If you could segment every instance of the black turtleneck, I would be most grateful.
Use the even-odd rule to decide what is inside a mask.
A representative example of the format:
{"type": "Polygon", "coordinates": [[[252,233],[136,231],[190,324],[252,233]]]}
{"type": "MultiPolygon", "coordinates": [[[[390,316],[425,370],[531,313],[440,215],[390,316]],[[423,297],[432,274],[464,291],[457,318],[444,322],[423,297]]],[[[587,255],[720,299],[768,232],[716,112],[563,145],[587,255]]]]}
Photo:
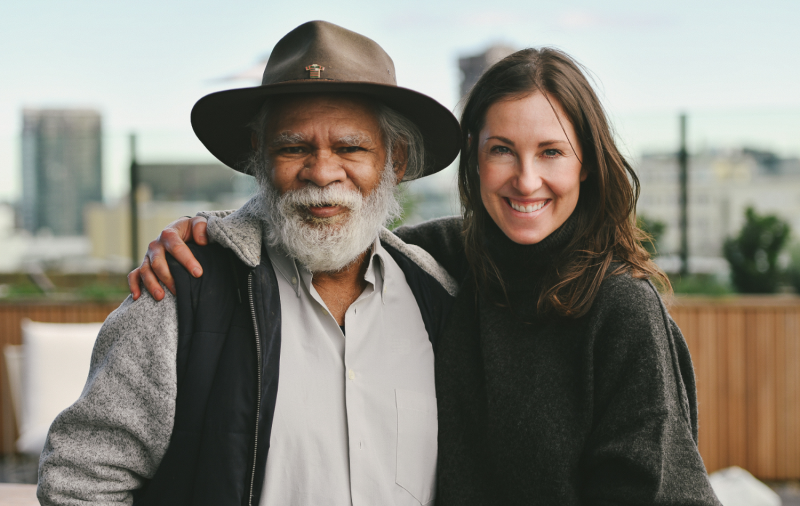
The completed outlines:
{"type": "Polygon", "coordinates": [[[490,257],[498,269],[503,283],[504,289],[495,283],[490,283],[483,298],[485,303],[506,305],[510,302],[515,313],[524,317],[526,321],[536,317],[536,304],[530,304],[531,301],[538,301],[544,283],[552,277],[547,274],[552,272],[574,234],[576,219],[573,215],[555,231],[538,243],[530,245],[522,245],[510,240],[492,220],[487,224],[485,247],[490,257]]]}
{"type": "Polygon", "coordinates": [[[495,262],[500,271],[507,288],[517,292],[524,292],[538,289],[542,276],[550,269],[554,262],[567,245],[572,237],[575,229],[576,220],[574,215],[557,229],[538,243],[529,245],[521,245],[509,239],[501,229],[491,220],[487,225],[485,246],[490,256],[495,262]]]}
{"type": "MultiPolygon", "coordinates": [[[[717,504],[697,449],[697,417],[695,380],[686,344],[651,283],[624,275],[609,276],[603,283],[591,309],[583,318],[535,318],[540,284],[571,239],[575,225],[572,219],[538,244],[526,246],[513,243],[494,224],[487,233],[487,247],[505,281],[512,307],[486,301],[486,293],[476,293],[473,283],[463,283],[447,327],[439,341],[436,356],[436,381],[439,421],[439,445],[437,506],[628,504],[689,505],[717,504]]],[[[461,242],[461,220],[452,217],[398,230],[398,235],[407,242],[421,246],[459,277],[469,276],[461,242]]]]}

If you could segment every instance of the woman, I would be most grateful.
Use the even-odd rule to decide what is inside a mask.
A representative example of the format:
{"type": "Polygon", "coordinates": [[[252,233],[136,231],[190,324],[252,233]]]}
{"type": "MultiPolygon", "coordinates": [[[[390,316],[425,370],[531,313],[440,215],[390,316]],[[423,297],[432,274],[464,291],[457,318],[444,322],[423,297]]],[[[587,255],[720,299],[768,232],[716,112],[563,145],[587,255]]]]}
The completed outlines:
{"type": "Polygon", "coordinates": [[[602,105],[578,65],[568,55],[553,49],[524,49],[497,63],[484,74],[469,95],[462,117],[463,143],[458,179],[464,217],[438,220],[396,231],[403,240],[422,246],[463,282],[450,321],[439,343],[436,358],[436,383],[439,417],[438,505],[581,504],[717,504],[697,448],[697,415],[694,376],[687,346],[650,279],[669,291],[669,282],[641,246],[642,234],[633,221],[639,180],[616,148],[602,105]]]}
{"type": "Polygon", "coordinates": [[[421,245],[464,280],[448,328],[437,349],[436,380],[439,415],[439,459],[438,504],[717,504],[696,447],[697,417],[694,377],[686,344],[649,280],[654,279],[669,291],[669,282],[642,248],[634,217],[639,181],[616,147],[600,102],[577,64],[561,51],[526,49],[511,55],[488,70],[471,91],[462,116],[463,145],[459,171],[459,186],[464,212],[463,226],[444,219],[397,232],[404,240],[421,245]],[[463,229],[462,252],[444,249],[463,229]]]}

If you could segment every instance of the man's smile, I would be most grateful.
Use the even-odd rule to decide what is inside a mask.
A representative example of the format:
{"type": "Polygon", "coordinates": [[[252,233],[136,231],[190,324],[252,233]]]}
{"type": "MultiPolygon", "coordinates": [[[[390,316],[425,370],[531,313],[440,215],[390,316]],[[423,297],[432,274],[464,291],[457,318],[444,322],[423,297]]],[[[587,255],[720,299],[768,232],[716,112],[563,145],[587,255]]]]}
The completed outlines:
{"type": "Polygon", "coordinates": [[[312,206],[305,207],[305,211],[314,218],[330,218],[335,216],[347,210],[347,208],[343,206],[339,205],[325,204],[326,205],[312,206]]]}

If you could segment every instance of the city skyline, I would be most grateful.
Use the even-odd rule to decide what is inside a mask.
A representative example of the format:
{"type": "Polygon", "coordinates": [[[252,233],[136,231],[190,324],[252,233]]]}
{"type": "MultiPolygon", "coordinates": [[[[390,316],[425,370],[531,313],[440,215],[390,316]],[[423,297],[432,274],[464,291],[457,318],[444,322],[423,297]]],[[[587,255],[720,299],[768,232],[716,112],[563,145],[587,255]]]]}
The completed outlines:
{"type": "Polygon", "coordinates": [[[0,86],[4,99],[0,104],[0,200],[17,200],[21,194],[19,145],[22,107],[91,106],[100,109],[109,140],[104,143],[104,194],[112,199],[126,192],[127,132],[141,132],[143,156],[213,161],[192,134],[188,119],[190,108],[201,95],[221,89],[256,84],[218,79],[247,70],[259,62],[281,36],[298,24],[313,18],[325,19],[373,37],[394,57],[400,84],[430,95],[452,109],[459,99],[458,58],[476,55],[495,42],[515,47],[551,45],[564,49],[587,66],[627,149],[636,154],[647,148],[663,150],[677,140],[676,114],[684,109],[690,113],[690,140],[701,145],[734,144],[741,140],[788,155],[800,153],[800,95],[793,90],[800,79],[800,69],[785,62],[786,56],[800,52],[800,36],[795,28],[800,18],[800,5],[792,1],[740,2],[673,2],[664,6],[624,0],[597,2],[584,1],[542,5],[513,1],[488,5],[477,2],[406,3],[401,7],[376,6],[372,1],[331,5],[319,1],[304,9],[247,0],[233,0],[224,7],[214,2],[157,2],[149,0],[127,5],[85,0],[67,3],[36,0],[0,7],[0,43],[6,75],[0,86]]]}

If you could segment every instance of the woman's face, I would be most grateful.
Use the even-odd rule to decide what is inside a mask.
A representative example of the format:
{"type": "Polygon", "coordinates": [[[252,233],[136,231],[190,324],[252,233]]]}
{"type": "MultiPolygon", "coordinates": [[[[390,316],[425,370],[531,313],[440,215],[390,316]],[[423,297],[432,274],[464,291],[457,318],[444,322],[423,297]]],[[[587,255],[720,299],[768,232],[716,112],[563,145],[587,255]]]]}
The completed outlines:
{"type": "Polygon", "coordinates": [[[479,135],[478,160],[482,202],[492,219],[511,240],[520,244],[534,244],[540,242],[563,224],[573,212],[578,202],[580,183],[586,179],[586,171],[582,170],[580,146],[571,123],[554,97],[549,97],[550,103],[540,91],[520,99],[504,100],[491,105],[486,114],[485,124],[479,135]]]}

